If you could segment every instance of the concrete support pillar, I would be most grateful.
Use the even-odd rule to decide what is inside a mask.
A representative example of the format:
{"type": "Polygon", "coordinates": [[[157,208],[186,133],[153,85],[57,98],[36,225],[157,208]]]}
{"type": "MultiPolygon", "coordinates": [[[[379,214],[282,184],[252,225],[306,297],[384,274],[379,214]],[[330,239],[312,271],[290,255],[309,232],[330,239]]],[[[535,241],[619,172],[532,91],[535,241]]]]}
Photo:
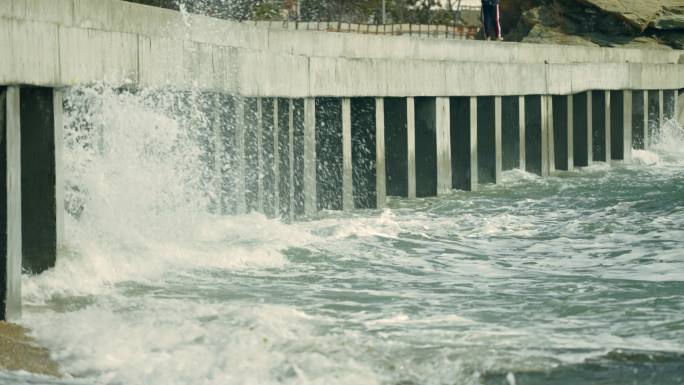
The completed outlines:
{"type": "Polygon", "coordinates": [[[650,149],[657,137],[662,116],[662,102],[660,96],[660,92],[656,90],[650,90],[648,93],[648,122],[644,136],[644,145],[645,149],[650,149]]]}
{"type": "Polygon", "coordinates": [[[510,170],[520,167],[520,121],[519,96],[507,96],[501,98],[501,109],[502,113],[501,124],[501,136],[502,170],[510,170]]]}
{"type": "Polygon", "coordinates": [[[273,213],[275,217],[279,217],[281,212],[280,207],[280,162],[281,157],[280,154],[280,145],[279,141],[280,133],[279,106],[279,99],[275,98],[273,101],[271,115],[272,113],[272,138],[271,136],[273,156],[272,154],[273,190],[272,204],[273,206],[273,213]]]}
{"type": "Polygon", "coordinates": [[[264,179],[265,165],[264,152],[263,129],[263,98],[256,98],[256,139],[257,149],[256,153],[257,163],[256,175],[257,187],[257,199],[256,210],[261,213],[264,213],[264,179]]]}
{"type": "Polygon", "coordinates": [[[643,118],[643,123],[641,135],[642,143],[641,148],[646,149],[650,148],[651,143],[650,142],[650,135],[649,131],[650,121],[650,105],[649,91],[642,91],[643,113],[642,120],[643,118]]]}
{"type": "Polygon", "coordinates": [[[346,211],[352,210],[354,206],[353,203],[353,192],[352,147],[351,118],[351,100],[345,97],[342,101],[343,142],[343,209],[346,211]]]}
{"type": "Polygon", "coordinates": [[[17,321],[21,316],[21,282],[22,260],[22,226],[21,145],[20,90],[17,86],[0,89],[0,161],[0,176],[2,180],[0,184],[0,238],[0,275],[0,320],[17,321]]]}
{"type": "Polygon", "coordinates": [[[498,96],[494,98],[495,104],[495,183],[499,185],[502,181],[503,162],[502,149],[502,98],[498,96]]]}
{"type": "Polygon", "coordinates": [[[547,176],[555,171],[555,147],[554,124],[553,103],[553,99],[551,95],[542,96],[542,176],[547,176]]]}
{"type": "Polygon", "coordinates": [[[549,118],[550,114],[548,110],[551,104],[549,96],[535,95],[527,95],[525,99],[525,163],[527,171],[533,173],[543,176],[548,176],[549,172],[549,130],[552,125],[549,118]]]}
{"type": "Polygon", "coordinates": [[[611,129],[612,125],[611,120],[612,102],[611,93],[606,91],[604,95],[605,99],[605,126],[606,128],[604,133],[605,135],[605,153],[606,151],[605,160],[608,164],[612,158],[612,140],[611,129]]]}
{"type": "Polygon", "coordinates": [[[288,109],[287,113],[288,119],[288,135],[287,139],[288,145],[288,161],[287,165],[288,169],[288,211],[290,219],[294,219],[295,207],[295,189],[294,178],[295,174],[294,167],[295,163],[294,148],[294,104],[292,99],[288,99],[288,109]]]}
{"type": "Polygon", "coordinates": [[[245,166],[244,173],[246,212],[248,213],[261,211],[259,209],[260,200],[259,202],[261,176],[260,162],[261,142],[261,130],[260,101],[258,98],[247,98],[244,102],[244,141],[243,145],[244,151],[244,162],[245,166]]]}
{"type": "Polygon", "coordinates": [[[666,118],[665,111],[665,98],[663,90],[659,90],[659,103],[658,105],[659,109],[658,114],[659,112],[657,123],[652,133],[652,141],[657,143],[660,139],[660,134],[662,126],[665,122],[666,118]]]}
{"type": "Polygon", "coordinates": [[[235,157],[237,169],[236,170],[236,178],[235,193],[236,197],[235,202],[237,215],[247,213],[246,188],[245,179],[246,175],[245,171],[246,167],[245,156],[245,99],[238,96],[235,100],[234,106],[235,120],[235,141],[236,145],[234,158],[235,157]]]}
{"type": "Polygon", "coordinates": [[[294,197],[293,180],[293,166],[294,168],[292,143],[294,128],[293,124],[292,103],[290,99],[276,99],[277,102],[274,108],[276,108],[277,132],[277,137],[276,141],[277,153],[276,159],[278,188],[278,216],[282,219],[290,219],[293,212],[294,197]]]}
{"type": "Polygon", "coordinates": [[[375,118],[376,132],[376,206],[379,210],[385,207],[386,197],[386,175],[385,152],[385,123],[384,100],[383,98],[376,98],[375,101],[376,120],[375,118]]]}
{"type": "Polygon", "coordinates": [[[221,216],[224,212],[224,197],[223,180],[224,176],[223,172],[224,164],[224,151],[222,129],[221,98],[219,94],[215,94],[212,99],[212,120],[211,129],[213,133],[212,139],[213,153],[213,171],[215,182],[215,188],[214,213],[221,216]]]}
{"type": "Polygon", "coordinates": [[[478,101],[477,97],[470,97],[470,131],[469,135],[470,155],[470,180],[469,187],[470,191],[476,191],[479,185],[478,166],[478,112],[478,101]]]}
{"type": "Polygon", "coordinates": [[[525,113],[526,109],[525,104],[525,96],[518,96],[518,111],[519,139],[518,137],[519,145],[519,165],[518,167],[522,170],[526,170],[526,149],[525,145],[526,129],[526,118],[525,113]]]}
{"type": "Polygon", "coordinates": [[[315,98],[306,98],[304,101],[304,209],[305,215],[311,215],[315,214],[317,206],[316,175],[316,157],[315,128],[316,124],[315,109],[315,98]]]}
{"type": "Polygon", "coordinates": [[[628,90],[622,91],[611,91],[611,98],[610,102],[611,112],[610,116],[611,126],[610,135],[611,147],[611,160],[619,162],[628,162],[631,158],[632,136],[632,93],[628,90]]]}
{"type": "Polygon", "coordinates": [[[449,98],[439,96],[436,100],[436,131],[437,159],[437,194],[444,194],[450,192],[452,187],[451,150],[451,134],[450,111],[450,102],[449,98]]]}
{"type": "Polygon", "coordinates": [[[259,207],[261,212],[271,218],[278,216],[278,202],[277,198],[278,194],[278,185],[276,176],[277,160],[277,139],[276,134],[278,122],[275,107],[276,109],[277,99],[271,98],[260,98],[260,121],[261,133],[259,137],[261,141],[259,178],[260,180],[260,191],[259,195],[260,203],[259,207]]]}
{"type": "Polygon", "coordinates": [[[416,144],[415,140],[416,138],[415,99],[412,97],[408,97],[406,102],[407,114],[407,151],[408,173],[408,198],[416,198],[416,152],[415,154],[416,144]]]}
{"type": "MultiPolygon", "coordinates": [[[[307,191],[306,187],[307,185],[305,180],[307,176],[305,164],[307,152],[305,150],[305,135],[307,130],[305,127],[306,122],[305,113],[305,105],[306,103],[304,99],[296,99],[292,101],[292,117],[293,123],[292,146],[293,178],[292,188],[293,192],[293,217],[304,215],[306,211],[307,191]]],[[[312,184],[315,184],[315,177],[311,179],[312,184]]],[[[311,111],[315,107],[311,105],[311,111]]],[[[311,104],[315,103],[312,98],[311,104]]],[[[310,168],[313,168],[314,163],[310,168]]]]}
{"type": "Polygon", "coordinates": [[[65,204],[65,189],[64,166],[64,111],[63,107],[64,99],[63,91],[56,88],[53,92],[54,132],[55,164],[55,205],[56,227],[56,256],[65,246],[65,230],[64,226],[65,204]]]}

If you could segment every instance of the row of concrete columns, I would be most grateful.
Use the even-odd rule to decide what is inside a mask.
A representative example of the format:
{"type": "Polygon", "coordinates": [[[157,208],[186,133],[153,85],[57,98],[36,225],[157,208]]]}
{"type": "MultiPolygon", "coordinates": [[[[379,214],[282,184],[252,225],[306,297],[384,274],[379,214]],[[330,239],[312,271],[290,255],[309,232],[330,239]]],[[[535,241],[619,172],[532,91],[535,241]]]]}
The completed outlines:
{"type": "MultiPolygon", "coordinates": [[[[538,95],[489,97],[286,98],[244,98],[218,94],[208,95],[208,161],[216,179],[214,210],[219,214],[264,213],[269,216],[290,219],[324,210],[351,210],[357,208],[383,208],[387,196],[426,197],[447,193],[453,189],[476,190],[480,184],[500,183],[503,170],[519,168],[545,176],[557,170],[569,170],[598,161],[611,162],[629,161],[632,148],[649,148],[663,120],[676,117],[677,91],[595,91],[563,96],[538,95]]],[[[20,313],[21,269],[38,274],[54,265],[58,248],[62,245],[64,203],[61,158],[63,135],[63,93],[43,87],[0,87],[0,233],[4,235],[0,247],[1,320],[17,318],[20,313]]]]}
{"type": "Polygon", "coordinates": [[[266,211],[269,215],[291,217],[311,214],[323,209],[383,208],[387,194],[412,198],[439,195],[455,189],[476,190],[480,184],[500,183],[503,170],[519,168],[545,176],[557,170],[571,170],[576,166],[587,166],[596,161],[613,163],[630,160],[632,148],[647,148],[657,133],[657,122],[674,117],[677,93],[673,91],[591,91],[573,95],[548,96],[544,95],[477,97],[342,98],[276,99],[257,99],[239,102],[238,111],[256,111],[255,124],[238,122],[237,159],[250,159],[251,154],[277,154],[278,161],[263,162],[267,155],[258,155],[255,162],[237,161],[238,170],[237,199],[234,212],[266,211]],[[278,183],[264,175],[278,175],[278,183]],[[274,121],[265,132],[266,119],[274,121]],[[269,199],[276,199],[276,205],[263,203],[269,199]],[[245,136],[244,129],[255,134],[245,136]]]}

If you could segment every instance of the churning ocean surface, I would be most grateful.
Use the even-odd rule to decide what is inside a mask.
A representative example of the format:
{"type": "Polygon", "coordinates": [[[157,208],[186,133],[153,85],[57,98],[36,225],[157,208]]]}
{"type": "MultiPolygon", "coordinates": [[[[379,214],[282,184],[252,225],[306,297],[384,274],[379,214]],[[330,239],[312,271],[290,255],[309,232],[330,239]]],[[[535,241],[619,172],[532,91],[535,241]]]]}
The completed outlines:
{"type": "Polygon", "coordinates": [[[40,276],[24,277],[24,323],[39,343],[48,348],[68,377],[56,380],[19,373],[0,373],[0,382],[10,384],[346,384],[350,385],[587,384],[684,384],[684,130],[669,123],[663,126],[660,141],[652,151],[635,151],[632,164],[609,167],[603,164],[542,178],[520,171],[506,171],[502,185],[484,187],[478,192],[456,192],[436,198],[390,201],[388,209],[351,212],[325,212],[290,225],[258,215],[218,216],[209,213],[202,149],[192,130],[203,118],[197,109],[181,107],[161,94],[126,94],[101,88],[76,90],[67,95],[68,110],[66,135],[67,243],[54,269],[40,276]]]}

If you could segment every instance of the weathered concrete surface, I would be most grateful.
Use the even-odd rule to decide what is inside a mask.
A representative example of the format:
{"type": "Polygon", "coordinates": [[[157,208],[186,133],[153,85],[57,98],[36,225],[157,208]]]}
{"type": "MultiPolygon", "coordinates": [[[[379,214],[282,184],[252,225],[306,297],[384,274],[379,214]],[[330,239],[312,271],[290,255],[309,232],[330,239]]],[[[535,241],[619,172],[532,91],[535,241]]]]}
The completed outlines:
{"type": "Polygon", "coordinates": [[[35,341],[28,335],[28,330],[18,325],[2,322],[0,322],[0,368],[4,370],[13,371],[26,371],[31,373],[45,375],[55,377],[61,377],[58,366],[50,357],[49,352],[45,349],[36,345],[35,341]]]}
{"type": "Polygon", "coordinates": [[[680,51],[659,52],[639,50],[521,44],[499,44],[492,42],[432,40],[416,38],[320,32],[271,30],[197,15],[182,15],[177,12],[114,0],[11,0],[0,3],[0,65],[0,84],[25,84],[45,86],[68,86],[98,82],[158,87],[193,88],[252,96],[308,97],[313,96],[401,96],[510,95],[578,92],[597,87],[616,89],[647,87],[651,89],[684,87],[684,66],[677,64],[682,56],[680,51]]]}

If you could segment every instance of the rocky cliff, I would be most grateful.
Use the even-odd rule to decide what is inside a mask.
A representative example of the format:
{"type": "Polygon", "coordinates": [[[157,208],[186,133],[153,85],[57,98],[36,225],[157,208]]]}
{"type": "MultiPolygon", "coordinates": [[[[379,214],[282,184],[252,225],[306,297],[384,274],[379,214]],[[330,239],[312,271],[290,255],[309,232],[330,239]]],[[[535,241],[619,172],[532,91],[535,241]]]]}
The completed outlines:
{"type": "Polygon", "coordinates": [[[540,43],[568,44],[594,46],[628,46],[659,49],[684,49],[684,0],[502,0],[502,17],[504,21],[503,29],[508,32],[506,36],[507,40],[540,43]]]}

